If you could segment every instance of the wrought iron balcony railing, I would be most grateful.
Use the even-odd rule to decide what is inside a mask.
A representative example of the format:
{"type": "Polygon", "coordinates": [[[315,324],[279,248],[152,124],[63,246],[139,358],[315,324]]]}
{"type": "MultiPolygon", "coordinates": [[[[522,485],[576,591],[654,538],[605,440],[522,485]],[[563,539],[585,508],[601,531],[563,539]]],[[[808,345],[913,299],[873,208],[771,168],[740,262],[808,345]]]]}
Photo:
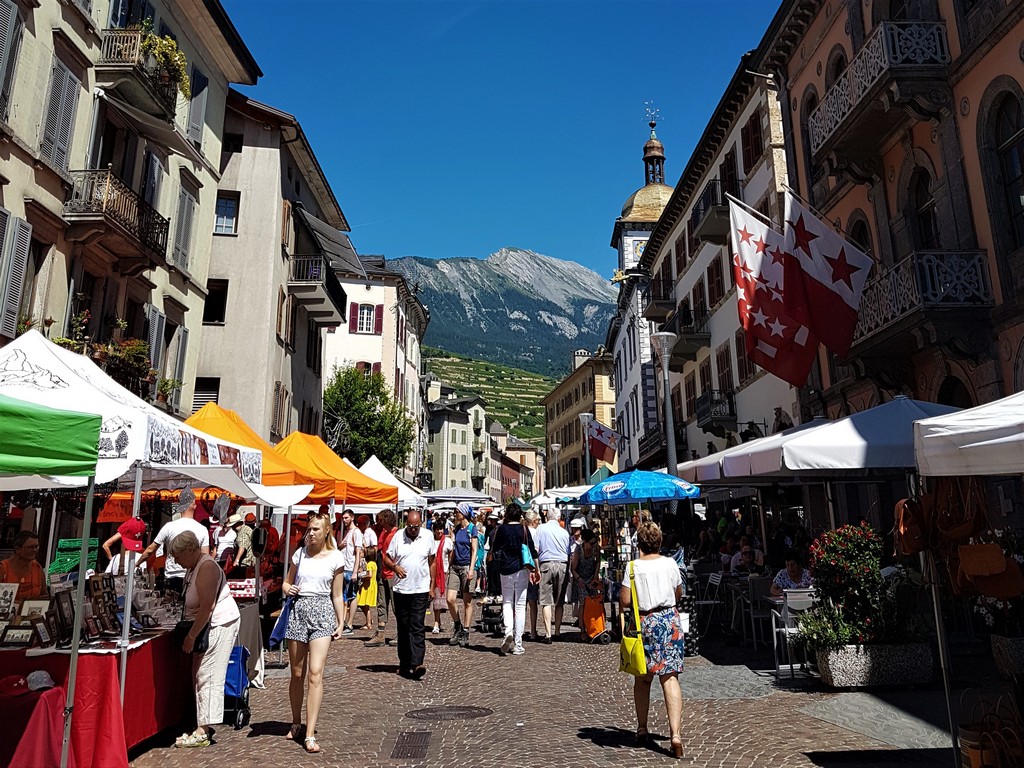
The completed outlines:
{"type": "Polygon", "coordinates": [[[929,251],[914,253],[868,282],[863,293],[854,343],[861,341],[919,310],[991,306],[994,300],[987,268],[986,254],[982,251],[929,251]]]}
{"type": "Polygon", "coordinates": [[[101,51],[98,67],[122,67],[135,70],[138,76],[147,83],[167,114],[171,116],[175,115],[178,93],[178,85],[165,73],[161,73],[153,57],[143,54],[142,49],[143,33],[141,29],[104,29],[101,38],[101,51]]]}
{"type": "Polygon", "coordinates": [[[732,393],[718,390],[711,390],[702,393],[696,400],[695,408],[698,427],[702,427],[716,421],[735,422],[737,417],[732,393]]]}
{"type": "Polygon", "coordinates": [[[288,283],[293,286],[306,285],[315,285],[323,288],[337,312],[343,315],[345,310],[347,297],[333,270],[325,257],[319,255],[309,256],[292,256],[290,260],[288,283]]]}
{"type": "Polygon", "coordinates": [[[863,100],[872,88],[888,73],[942,67],[950,62],[950,54],[945,24],[941,22],[910,21],[906,22],[883,22],[866,41],[862,49],[825,95],[822,101],[809,118],[808,124],[811,152],[816,153],[863,100]]]}
{"type": "Polygon", "coordinates": [[[130,189],[111,169],[101,170],[70,170],[73,184],[70,196],[64,206],[65,214],[81,215],[97,214],[116,223],[148,250],[162,258],[166,256],[169,225],[169,220],[162,216],[137,193],[130,189]]]}

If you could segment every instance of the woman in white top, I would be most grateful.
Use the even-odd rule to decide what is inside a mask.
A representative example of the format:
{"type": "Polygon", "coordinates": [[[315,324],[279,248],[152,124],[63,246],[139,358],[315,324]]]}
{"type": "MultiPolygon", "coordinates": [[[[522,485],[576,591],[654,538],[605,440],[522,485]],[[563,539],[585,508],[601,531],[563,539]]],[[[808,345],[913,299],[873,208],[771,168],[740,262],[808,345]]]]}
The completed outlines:
{"type": "Polygon", "coordinates": [[[681,726],[682,700],[678,677],[684,666],[684,637],[681,620],[676,607],[681,595],[682,581],[678,565],[673,559],[660,555],[662,534],[658,524],[649,521],[640,523],[637,532],[637,545],[641,556],[628,565],[620,595],[621,612],[630,620],[633,615],[630,569],[635,577],[638,608],[641,619],[640,634],[643,639],[648,675],[634,677],[634,699],[637,716],[636,738],[639,745],[649,742],[647,725],[650,700],[650,690],[654,675],[658,675],[662,686],[669,721],[672,753],[677,758],[682,757],[681,726]]]}
{"type": "Polygon", "coordinates": [[[340,638],[345,628],[344,563],[342,553],[336,548],[327,512],[310,513],[304,546],[295,553],[283,586],[283,594],[294,599],[285,636],[288,640],[291,669],[289,696],[292,714],[292,724],[287,737],[298,741],[301,728],[303,693],[308,672],[308,689],[306,701],[307,722],[303,744],[308,753],[317,753],[321,751],[315,734],[323,695],[323,672],[331,641],[340,638]]]}
{"type": "Polygon", "coordinates": [[[224,714],[224,689],[228,662],[237,637],[239,625],[239,610],[229,591],[223,571],[212,557],[202,551],[202,545],[194,532],[186,530],[174,537],[169,546],[171,556],[186,570],[184,581],[184,619],[193,621],[192,627],[184,639],[182,648],[187,653],[192,653],[196,638],[206,625],[210,625],[208,650],[193,655],[193,681],[196,695],[197,727],[191,734],[184,734],[176,740],[176,747],[204,747],[209,745],[211,726],[222,723],[224,714]]]}

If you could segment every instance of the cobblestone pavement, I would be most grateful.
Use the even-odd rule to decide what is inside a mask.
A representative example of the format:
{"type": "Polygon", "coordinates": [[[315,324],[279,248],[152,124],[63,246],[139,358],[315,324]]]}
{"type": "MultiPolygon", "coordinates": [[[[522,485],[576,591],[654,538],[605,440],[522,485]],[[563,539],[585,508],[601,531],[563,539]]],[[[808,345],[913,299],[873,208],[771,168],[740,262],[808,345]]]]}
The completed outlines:
{"type": "MultiPolygon", "coordinates": [[[[366,766],[537,766],[670,765],[667,724],[661,696],[652,696],[651,726],[655,746],[641,750],[632,745],[635,723],[629,677],[617,672],[617,645],[598,646],[575,642],[526,645],[526,655],[499,657],[498,640],[475,633],[469,650],[447,646],[448,635],[428,635],[427,676],[420,682],[397,677],[394,647],[367,649],[361,643],[367,633],[361,633],[333,644],[329,658],[319,737],[323,752],[308,756],[297,743],[282,738],[290,723],[285,672],[271,673],[264,690],[251,691],[252,723],[244,729],[219,728],[213,745],[205,749],[179,750],[170,746],[174,733],[146,746],[131,764],[140,768],[152,766],[366,766]],[[471,720],[413,719],[406,714],[423,708],[454,705],[489,708],[493,713],[471,720]],[[391,757],[402,733],[420,734],[410,738],[427,741],[423,758],[391,757]]],[[[777,686],[772,676],[740,666],[718,666],[696,657],[681,678],[684,692],[684,765],[721,768],[822,766],[953,765],[951,751],[920,742],[921,721],[913,721],[915,740],[902,745],[899,718],[887,709],[884,732],[842,728],[843,697],[848,696],[854,709],[864,710],[863,694],[832,694],[802,687],[777,686]]]]}

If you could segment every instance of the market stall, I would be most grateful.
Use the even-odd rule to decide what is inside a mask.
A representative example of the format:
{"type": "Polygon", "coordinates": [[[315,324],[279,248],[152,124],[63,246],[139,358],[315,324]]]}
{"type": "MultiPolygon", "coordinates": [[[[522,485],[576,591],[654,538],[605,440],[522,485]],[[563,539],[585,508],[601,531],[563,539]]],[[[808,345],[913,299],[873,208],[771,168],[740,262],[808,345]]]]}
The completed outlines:
{"type": "MultiPolygon", "coordinates": [[[[320,475],[336,479],[336,487],[334,498],[349,504],[397,504],[399,497],[398,489],[395,485],[378,482],[343,461],[320,437],[299,432],[293,432],[276,446],[276,451],[299,466],[314,468],[320,475]]],[[[314,498],[308,497],[303,502],[309,504],[316,503],[314,498]]]]}

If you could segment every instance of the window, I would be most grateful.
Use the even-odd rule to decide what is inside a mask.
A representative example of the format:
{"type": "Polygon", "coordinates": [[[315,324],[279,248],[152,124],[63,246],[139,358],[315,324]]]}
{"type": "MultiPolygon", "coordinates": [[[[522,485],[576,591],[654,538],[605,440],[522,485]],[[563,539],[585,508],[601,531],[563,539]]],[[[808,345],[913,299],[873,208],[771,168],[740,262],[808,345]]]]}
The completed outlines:
{"type": "Polygon", "coordinates": [[[724,192],[738,197],[740,192],[737,171],[737,167],[736,148],[734,143],[726,153],[724,159],[719,168],[719,178],[723,195],[722,199],[724,202],[724,192]]]}
{"type": "Polygon", "coordinates": [[[208,295],[204,304],[203,319],[203,324],[224,324],[226,317],[226,305],[228,290],[228,281],[221,279],[209,279],[207,285],[208,295]]]}
{"type": "Polygon", "coordinates": [[[699,365],[699,373],[701,393],[703,394],[712,391],[712,374],[710,357],[706,357],[699,365]]]}
{"type": "Polygon", "coordinates": [[[702,275],[695,284],[691,292],[691,307],[694,317],[694,322],[701,325],[708,313],[708,307],[705,289],[705,277],[702,275]]]}
{"type": "Polygon", "coordinates": [[[691,372],[684,377],[684,382],[686,409],[687,413],[691,416],[695,414],[697,393],[695,374],[691,372]]]}
{"type": "Polygon", "coordinates": [[[758,105],[748,121],[741,129],[741,141],[743,157],[744,174],[749,174],[761,158],[764,152],[760,104],[758,105]]]}
{"type": "Polygon", "coordinates": [[[182,184],[179,191],[173,252],[171,260],[174,265],[184,270],[188,269],[192,237],[192,229],[197,203],[196,199],[197,195],[190,190],[187,185],[182,184]]]}
{"type": "Polygon", "coordinates": [[[198,149],[202,148],[205,125],[208,91],[208,79],[198,68],[193,67],[190,87],[191,93],[189,108],[187,128],[187,137],[198,149]]]}
{"type": "Polygon", "coordinates": [[[677,428],[684,422],[685,418],[683,411],[683,400],[680,385],[676,384],[671,391],[671,401],[674,423],[677,428]]]}
{"type": "Polygon", "coordinates": [[[736,331],[734,338],[736,350],[737,364],[737,372],[739,383],[743,384],[756,373],[756,368],[746,355],[746,340],[744,330],[741,328],[736,331]]]}
{"type": "Polygon", "coordinates": [[[721,254],[716,254],[711,260],[707,272],[707,280],[709,299],[709,306],[715,307],[725,294],[721,254]]]}
{"type": "Polygon", "coordinates": [[[463,446],[467,444],[467,434],[466,430],[460,430],[459,435],[460,433],[460,442],[463,446]]]}
{"type": "Polygon", "coordinates": [[[677,279],[682,276],[686,262],[686,226],[681,228],[680,233],[676,239],[674,245],[674,251],[676,275],[677,279]]]}
{"type": "Polygon", "coordinates": [[[727,339],[716,351],[717,386],[720,392],[728,392],[735,389],[732,364],[732,356],[730,343],[727,339]]]}
{"type": "Polygon", "coordinates": [[[0,0],[0,119],[7,121],[9,117],[9,109],[13,87],[16,67],[19,56],[24,26],[15,4],[12,0],[0,0]]]}
{"type": "Polygon", "coordinates": [[[366,304],[364,305],[359,305],[358,312],[358,319],[357,332],[362,333],[373,333],[374,315],[374,306],[366,304]]]}
{"type": "Polygon", "coordinates": [[[467,468],[467,458],[465,454],[462,454],[460,458],[461,459],[460,464],[462,470],[465,471],[467,468]]]}
{"type": "Polygon", "coordinates": [[[450,437],[450,441],[453,445],[457,442],[457,432],[455,428],[452,428],[450,432],[451,436],[450,437]]]}
{"type": "Polygon", "coordinates": [[[222,151],[226,153],[240,153],[243,148],[243,135],[238,133],[225,132],[223,136],[222,147],[222,151]]]}
{"type": "Polygon", "coordinates": [[[306,344],[306,366],[311,370],[318,375],[321,373],[322,349],[323,340],[320,327],[314,319],[309,319],[307,323],[306,344]]]}
{"type": "Polygon", "coordinates": [[[936,214],[936,202],[931,190],[931,176],[924,168],[918,168],[913,173],[910,184],[910,200],[912,208],[914,223],[913,231],[915,248],[920,250],[934,248],[938,246],[938,236],[936,214]]]}
{"type": "Polygon", "coordinates": [[[223,234],[232,235],[237,234],[237,223],[239,204],[239,194],[235,192],[219,192],[217,198],[216,205],[215,234],[223,234]]]}
{"type": "Polygon", "coordinates": [[[61,170],[67,169],[71,141],[74,131],[74,121],[81,85],[78,79],[55,55],[52,60],[52,65],[47,106],[43,126],[40,148],[40,155],[53,166],[61,170]]]}
{"type": "Polygon", "coordinates": [[[450,468],[454,471],[457,467],[457,456],[454,454],[450,454],[450,468]]]}
{"type": "Polygon", "coordinates": [[[867,224],[863,219],[859,219],[851,226],[849,234],[850,242],[862,251],[867,254],[871,253],[872,248],[870,232],[867,224]]]}
{"type": "Polygon", "coordinates": [[[999,106],[996,119],[996,144],[1002,176],[1002,181],[1005,186],[1009,217],[1015,250],[1024,247],[1024,117],[1020,101],[1015,96],[1007,96],[999,106]]]}
{"type": "Polygon", "coordinates": [[[219,403],[220,377],[197,377],[195,381],[195,387],[193,399],[193,413],[197,412],[208,402],[219,403]]]}

